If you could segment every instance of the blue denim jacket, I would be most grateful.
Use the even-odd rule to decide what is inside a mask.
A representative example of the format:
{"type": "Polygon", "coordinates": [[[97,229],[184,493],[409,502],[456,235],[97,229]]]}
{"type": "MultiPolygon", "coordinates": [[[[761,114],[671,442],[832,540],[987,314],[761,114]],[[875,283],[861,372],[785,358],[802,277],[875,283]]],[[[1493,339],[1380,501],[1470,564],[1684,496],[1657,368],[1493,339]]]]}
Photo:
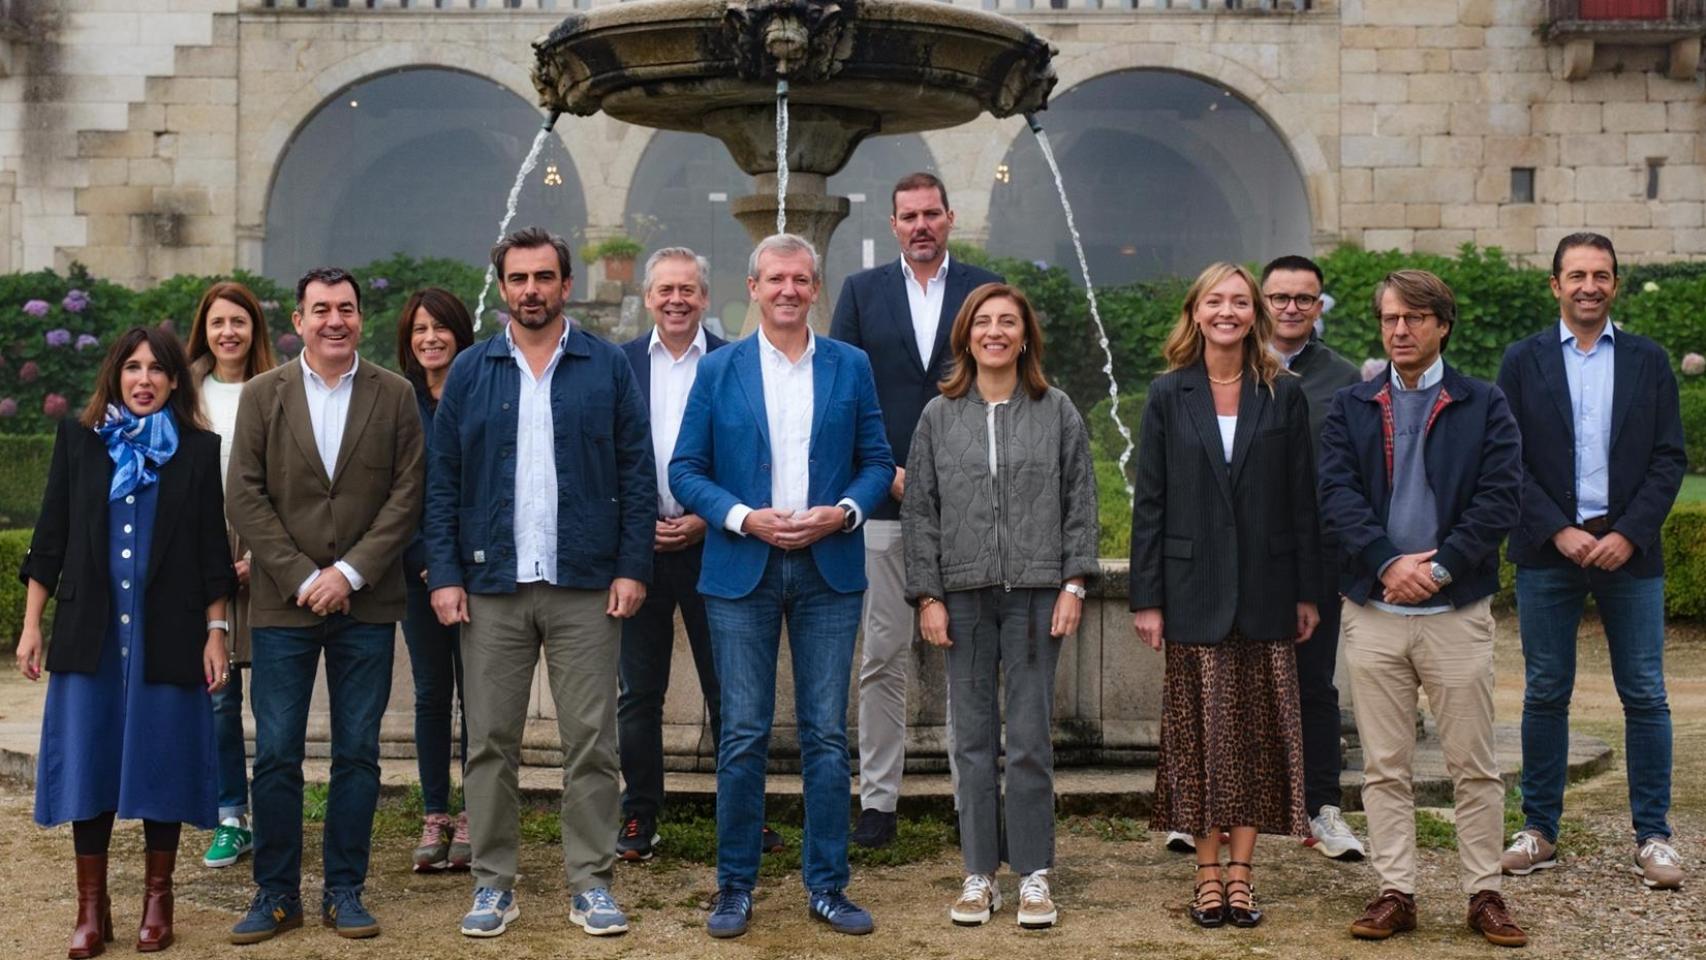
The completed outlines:
{"type": "MultiPolygon", "coordinates": [[[[617,576],[650,582],[656,508],[656,484],[647,413],[629,364],[618,348],[572,325],[550,386],[558,492],[558,585],[578,589],[605,589],[617,576]]],[[[514,507],[520,373],[502,332],[464,351],[454,362],[434,415],[423,528],[431,589],[459,585],[476,594],[512,593],[516,589],[514,507]]]]}

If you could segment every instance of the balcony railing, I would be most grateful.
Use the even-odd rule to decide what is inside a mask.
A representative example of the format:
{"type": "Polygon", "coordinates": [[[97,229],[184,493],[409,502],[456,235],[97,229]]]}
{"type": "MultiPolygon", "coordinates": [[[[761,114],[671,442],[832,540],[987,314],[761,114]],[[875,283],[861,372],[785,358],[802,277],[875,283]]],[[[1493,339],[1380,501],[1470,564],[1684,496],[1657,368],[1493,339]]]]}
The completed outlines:
{"type": "Polygon", "coordinates": [[[1616,43],[1661,43],[1706,32],[1706,0],[1547,0],[1547,9],[1544,33],[1548,40],[1564,40],[1578,37],[1616,43]]]}
{"type": "MultiPolygon", "coordinates": [[[[1213,13],[1271,13],[1283,15],[1309,12],[1315,9],[1317,0],[940,0],[946,2],[1009,13],[1098,10],[1111,11],[1167,11],[1213,13]]],[[[326,13],[380,11],[487,11],[544,12],[586,9],[627,0],[243,0],[242,6],[248,9],[313,11],[326,13]]]]}

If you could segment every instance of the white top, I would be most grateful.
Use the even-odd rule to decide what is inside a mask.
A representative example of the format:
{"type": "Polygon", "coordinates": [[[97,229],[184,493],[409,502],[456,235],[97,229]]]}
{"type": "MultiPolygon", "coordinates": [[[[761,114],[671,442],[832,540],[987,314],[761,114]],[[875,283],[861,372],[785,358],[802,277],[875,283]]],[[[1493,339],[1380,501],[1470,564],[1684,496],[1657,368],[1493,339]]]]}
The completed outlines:
{"type": "Polygon", "coordinates": [[[992,477],[998,476],[997,440],[995,427],[996,419],[996,409],[1009,401],[1003,400],[988,404],[987,419],[987,437],[989,468],[992,477]]]}
{"type": "Polygon", "coordinates": [[[650,400],[651,428],[658,493],[658,515],[663,518],[681,517],[685,511],[671,494],[668,479],[669,465],[678,436],[688,396],[696,378],[697,365],[707,350],[707,340],[704,330],[700,325],[693,341],[680,358],[673,357],[654,326],[648,349],[650,360],[650,400]]]}
{"type": "MultiPolygon", "coordinates": [[[[300,358],[304,373],[305,394],[317,450],[328,478],[334,478],[337,459],[346,425],[353,388],[353,379],[359,366],[359,355],[353,355],[349,370],[338,377],[337,383],[329,384],[309,366],[305,351],[300,358]]],[[[361,590],[366,584],[364,578],[344,560],[338,559],[333,564],[348,580],[353,590],[361,590]]],[[[308,576],[299,587],[298,596],[306,592],[320,574],[318,570],[308,576]]],[[[222,458],[225,445],[222,441],[222,458]]]]}
{"type": "Polygon", "coordinates": [[[1232,458],[1237,420],[1237,415],[1227,416],[1217,415],[1218,426],[1222,442],[1225,459],[1229,464],[1232,458]]]}
{"type": "Polygon", "coordinates": [[[220,477],[223,490],[228,471],[237,414],[243,383],[224,383],[209,375],[203,379],[200,385],[201,406],[213,429],[221,438],[220,477]]]}
{"type": "Polygon", "coordinates": [[[537,378],[506,327],[504,335],[521,374],[517,414],[517,434],[513,526],[516,553],[517,583],[544,582],[557,585],[558,479],[555,460],[553,411],[549,400],[552,377],[566,346],[569,324],[565,315],[564,330],[541,376],[537,378]]]}
{"type": "Polygon", "coordinates": [[[930,363],[944,304],[949,261],[946,254],[936,273],[921,287],[909,262],[902,256],[901,263],[911,319],[921,362],[927,369],[930,363]]]}

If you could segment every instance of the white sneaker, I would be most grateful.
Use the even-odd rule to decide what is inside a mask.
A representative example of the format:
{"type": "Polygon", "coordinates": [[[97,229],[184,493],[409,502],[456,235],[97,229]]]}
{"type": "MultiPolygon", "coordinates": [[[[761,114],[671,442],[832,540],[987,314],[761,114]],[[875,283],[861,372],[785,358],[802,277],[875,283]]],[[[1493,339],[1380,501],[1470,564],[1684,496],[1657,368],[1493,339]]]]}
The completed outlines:
{"type": "Polygon", "coordinates": [[[1024,877],[1019,887],[1019,907],[1017,913],[1017,923],[1024,929],[1041,929],[1051,927],[1057,921],[1057,911],[1051,898],[1046,870],[1038,870],[1024,877]]]}
{"type": "Polygon", "coordinates": [[[1365,855],[1365,849],[1343,818],[1340,808],[1332,805],[1324,805],[1310,823],[1315,849],[1330,859],[1346,861],[1361,861],[1365,855]]]}
{"type": "Polygon", "coordinates": [[[982,874],[970,874],[965,879],[961,895],[950,910],[950,918],[955,925],[968,926],[981,925],[989,921],[993,913],[1001,909],[1002,901],[999,889],[991,876],[982,874]]]}
{"type": "Polygon", "coordinates": [[[1171,851],[1178,853],[1190,853],[1195,851],[1195,841],[1191,834],[1178,831],[1172,831],[1167,835],[1166,848],[1171,851]]]}

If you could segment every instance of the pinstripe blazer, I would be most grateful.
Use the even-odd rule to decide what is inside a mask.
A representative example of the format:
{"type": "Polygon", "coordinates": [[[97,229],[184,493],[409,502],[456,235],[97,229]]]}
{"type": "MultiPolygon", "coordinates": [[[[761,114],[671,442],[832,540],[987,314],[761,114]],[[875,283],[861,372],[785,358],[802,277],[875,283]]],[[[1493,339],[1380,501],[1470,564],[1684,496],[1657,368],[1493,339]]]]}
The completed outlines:
{"type": "Polygon", "coordinates": [[[1231,461],[1226,461],[1206,371],[1201,362],[1160,376],[1150,387],[1142,422],[1132,525],[1129,598],[1131,609],[1163,608],[1165,640],[1185,644],[1217,644],[1236,628],[1244,637],[1274,641],[1295,636],[1297,602],[1314,600],[1320,562],[1314,468],[1306,399],[1298,378],[1282,373],[1271,392],[1247,375],[1243,382],[1231,461]]]}

